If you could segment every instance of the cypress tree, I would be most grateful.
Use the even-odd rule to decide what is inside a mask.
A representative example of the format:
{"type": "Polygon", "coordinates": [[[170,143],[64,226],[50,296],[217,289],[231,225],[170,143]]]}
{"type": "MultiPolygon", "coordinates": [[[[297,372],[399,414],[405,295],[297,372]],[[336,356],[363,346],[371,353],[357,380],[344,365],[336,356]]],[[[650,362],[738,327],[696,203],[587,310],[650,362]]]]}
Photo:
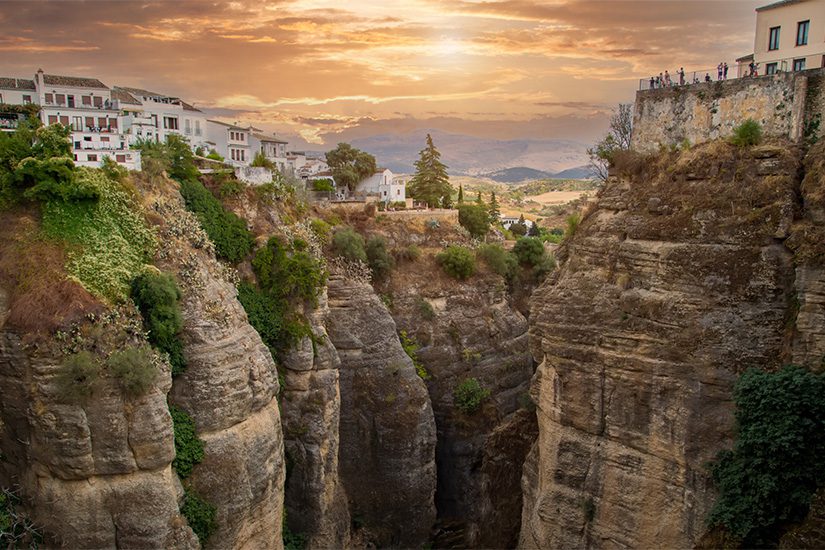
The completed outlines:
{"type": "Polygon", "coordinates": [[[435,148],[431,137],[428,133],[426,148],[420,151],[420,159],[415,162],[416,172],[410,183],[410,193],[414,198],[427,202],[429,207],[439,207],[450,208],[452,201],[451,197],[453,189],[449,182],[449,178],[447,174],[447,167],[440,160],[441,153],[435,148]]]}
{"type": "Polygon", "coordinates": [[[500,218],[500,211],[499,207],[494,190],[491,194],[491,199],[488,208],[488,212],[490,219],[491,223],[497,223],[500,218]]]}
{"type": "Polygon", "coordinates": [[[460,184],[459,188],[458,197],[457,201],[460,206],[461,203],[462,205],[464,201],[463,192],[463,185],[460,184]]]}
{"type": "Polygon", "coordinates": [[[476,204],[481,205],[485,204],[483,202],[481,191],[478,191],[476,200],[476,204]]]}

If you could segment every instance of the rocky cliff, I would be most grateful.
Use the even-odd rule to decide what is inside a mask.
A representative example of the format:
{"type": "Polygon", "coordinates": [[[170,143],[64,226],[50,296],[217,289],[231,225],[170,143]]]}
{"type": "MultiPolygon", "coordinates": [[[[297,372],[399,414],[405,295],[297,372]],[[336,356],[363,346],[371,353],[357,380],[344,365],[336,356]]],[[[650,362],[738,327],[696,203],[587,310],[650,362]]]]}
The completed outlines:
{"type": "Polygon", "coordinates": [[[530,324],[531,350],[539,365],[531,390],[538,409],[539,438],[528,459],[523,478],[525,496],[520,546],[527,548],[566,547],[686,547],[695,545],[705,530],[704,519],[715,498],[705,463],[731,444],[733,425],[732,385],[738,373],[749,367],[772,368],[790,359],[792,341],[796,341],[793,354],[800,362],[817,355],[821,338],[812,328],[821,314],[819,272],[795,268],[794,255],[788,245],[796,230],[793,217],[798,216],[799,150],[784,143],[743,150],[718,142],[683,152],[644,158],[631,155],[621,159],[594,206],[561,252],[561,268],[533,296],[530,324]],[[802,287],[801,312],[795,337],[796,294],[802,287]]]}

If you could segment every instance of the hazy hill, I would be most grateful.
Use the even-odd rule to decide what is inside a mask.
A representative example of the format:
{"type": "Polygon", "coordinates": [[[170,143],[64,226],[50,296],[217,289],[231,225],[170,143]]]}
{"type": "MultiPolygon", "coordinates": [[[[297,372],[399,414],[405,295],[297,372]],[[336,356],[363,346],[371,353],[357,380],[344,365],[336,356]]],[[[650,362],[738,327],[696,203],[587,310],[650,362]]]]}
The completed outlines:
{"type": "MultiPolygon", "coordinates": [[[[474,175],[487,174],[514,168],[520,171],[533,169],[540,174],[499,181],[521,181],[528,179],[547,177],[562,171],[582,166],[586,161],[586,145],[574,141],[529,139],[515,140],[494,140],[433,130],[430,133],[450,173],[474,175]]],[[[417,160],[419,151],[424,147],[427,130],[420,130],[404,134],[384,134],[353,140],[352,145],[376,156],[380,165],[401,173],[411,173],[414,169],[413,163],[417,160]]]]}

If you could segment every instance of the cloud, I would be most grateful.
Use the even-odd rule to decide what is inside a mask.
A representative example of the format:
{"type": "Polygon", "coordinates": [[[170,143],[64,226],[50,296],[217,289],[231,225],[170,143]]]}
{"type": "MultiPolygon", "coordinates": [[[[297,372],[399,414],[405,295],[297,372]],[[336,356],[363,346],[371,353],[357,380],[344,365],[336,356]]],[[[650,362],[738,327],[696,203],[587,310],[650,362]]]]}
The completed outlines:
{"type": "Polygon", "coordinates": [[[589,142],[597,136],[612,105],[632,100],[638,79],[667,68],[715,66],[721,58],[731,61],[751,48],[755,1],[521,0],[350,0],[344,3],[327,0],[238,0],[230,3],[208,0],[109,2],[4,0],[0,21],[0,74],[30,78],[39,66],[50,72],[98,77],[107,84],[150,88],[184,98],[220,116],[233,117],[317,142],[427,126],[485,136],[569,137],[589,142]]]}

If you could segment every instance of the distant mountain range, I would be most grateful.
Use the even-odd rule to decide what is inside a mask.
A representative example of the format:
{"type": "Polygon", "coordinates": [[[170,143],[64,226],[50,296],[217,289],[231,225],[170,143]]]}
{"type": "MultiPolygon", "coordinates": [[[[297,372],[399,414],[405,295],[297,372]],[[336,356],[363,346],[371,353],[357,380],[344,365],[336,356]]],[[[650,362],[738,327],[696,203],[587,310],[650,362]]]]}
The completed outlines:
{"type": "Polygon", "coordinates": [[[534,180],[555,178],[560,179],[584,179],[590,177],[591,171],[588,166],[579,166],[553,173],[526,167],[520,166],[495,171],[489,173],[479,174],[480,177],[488,178],[501,183],[517,183],[534,180]]]}
{"type": "Polygon", "coordinates": [[[431,134],[435,145],[442,154],[442,159],[451,174],[479,176],[493,174],[492,178],[504,182],[514,182],[547,177],[579,177],[587,160],[585,144],[570,140],[540,139],[496,140],[434,130],[418,130],[413,132],[398,134],[383,134],[352,140],[352,145],[374,155],[380,166],[388,168],[397,173],[414,173],[414,162],[419,158],[419,151],[424,148],[427,133],[431,134]]]}

